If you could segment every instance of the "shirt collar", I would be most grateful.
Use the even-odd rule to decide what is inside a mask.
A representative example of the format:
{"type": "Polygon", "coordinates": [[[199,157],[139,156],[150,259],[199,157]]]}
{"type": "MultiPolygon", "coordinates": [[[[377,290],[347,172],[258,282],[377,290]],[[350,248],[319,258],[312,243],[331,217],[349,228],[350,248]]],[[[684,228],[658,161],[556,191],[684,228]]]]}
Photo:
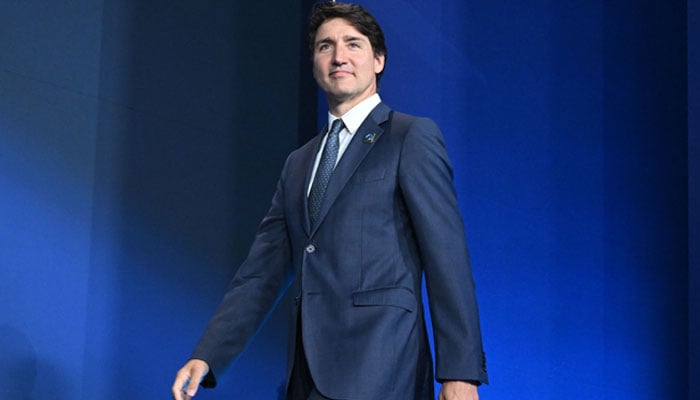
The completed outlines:
{"type": "MultiPolygon", "coordinates": [[[[355,106],[341,117],[346,128],[352,136],[357,131],[362,123],[373,109],[382,101],[378,93],[375,93],[355,106]]],[[[328,126],[330,127],[335,119],[339,119],[328,112],[328,126]]]]}

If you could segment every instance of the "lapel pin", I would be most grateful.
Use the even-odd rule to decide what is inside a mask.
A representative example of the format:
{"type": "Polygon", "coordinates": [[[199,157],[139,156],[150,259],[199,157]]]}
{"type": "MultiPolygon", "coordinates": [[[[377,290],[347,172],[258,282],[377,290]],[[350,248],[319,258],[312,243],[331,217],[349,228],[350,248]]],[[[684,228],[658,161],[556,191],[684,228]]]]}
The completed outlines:
{"type": "Polygon", "coordinates": [[[364,135],[363,139],[363,143],[366,143],[371,144],[375,141],[376,135],[375,133],[368,133],[364,135]]]}

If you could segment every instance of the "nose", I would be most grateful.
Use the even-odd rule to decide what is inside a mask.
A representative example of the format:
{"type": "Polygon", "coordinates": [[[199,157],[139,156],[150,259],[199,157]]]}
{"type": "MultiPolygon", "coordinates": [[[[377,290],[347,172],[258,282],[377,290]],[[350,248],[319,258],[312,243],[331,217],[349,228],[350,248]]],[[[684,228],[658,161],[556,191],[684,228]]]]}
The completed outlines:
{"type": "Polygon", "coordinates": [[[337,46],[334,50],[333,57],[333,64],[336,65],[342,65],[346,63],[347,61],[346,53],[345,49],[341,46],[337,46]]]}

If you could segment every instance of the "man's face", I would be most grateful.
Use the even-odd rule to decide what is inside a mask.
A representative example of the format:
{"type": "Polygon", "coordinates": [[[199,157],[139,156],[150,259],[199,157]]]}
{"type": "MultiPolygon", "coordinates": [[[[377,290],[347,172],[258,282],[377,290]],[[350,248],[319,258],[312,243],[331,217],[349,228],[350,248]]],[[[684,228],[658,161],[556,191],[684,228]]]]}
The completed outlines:
{"type": "Polygon", "coordinates": [[[348,22],[341,18],[334,18],[326,21],[319,27],[316,33],[313,57],[313,73],[318,84],[326,94],[329,104],[332,108],[339,105],[345,105],[345,111],[373,94],[377,91],[375,74],[381,72],[384,66],[384,56],[375,56],[369,39],[358,31],[348,22]]]}

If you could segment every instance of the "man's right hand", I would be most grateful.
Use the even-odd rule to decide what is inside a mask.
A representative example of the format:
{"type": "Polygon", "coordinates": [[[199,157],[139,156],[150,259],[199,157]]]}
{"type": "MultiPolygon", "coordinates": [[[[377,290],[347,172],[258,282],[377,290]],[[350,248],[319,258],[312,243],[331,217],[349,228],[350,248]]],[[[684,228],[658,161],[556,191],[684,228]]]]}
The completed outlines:
{"type": "Polygon", "coordinates": [[[191,359],[178,371],[172,389],[173,400],[188,400],[195,396],[197,392],[200,383],[209,371],[209,366],[205,361],[197,359],[191,359]]]}

